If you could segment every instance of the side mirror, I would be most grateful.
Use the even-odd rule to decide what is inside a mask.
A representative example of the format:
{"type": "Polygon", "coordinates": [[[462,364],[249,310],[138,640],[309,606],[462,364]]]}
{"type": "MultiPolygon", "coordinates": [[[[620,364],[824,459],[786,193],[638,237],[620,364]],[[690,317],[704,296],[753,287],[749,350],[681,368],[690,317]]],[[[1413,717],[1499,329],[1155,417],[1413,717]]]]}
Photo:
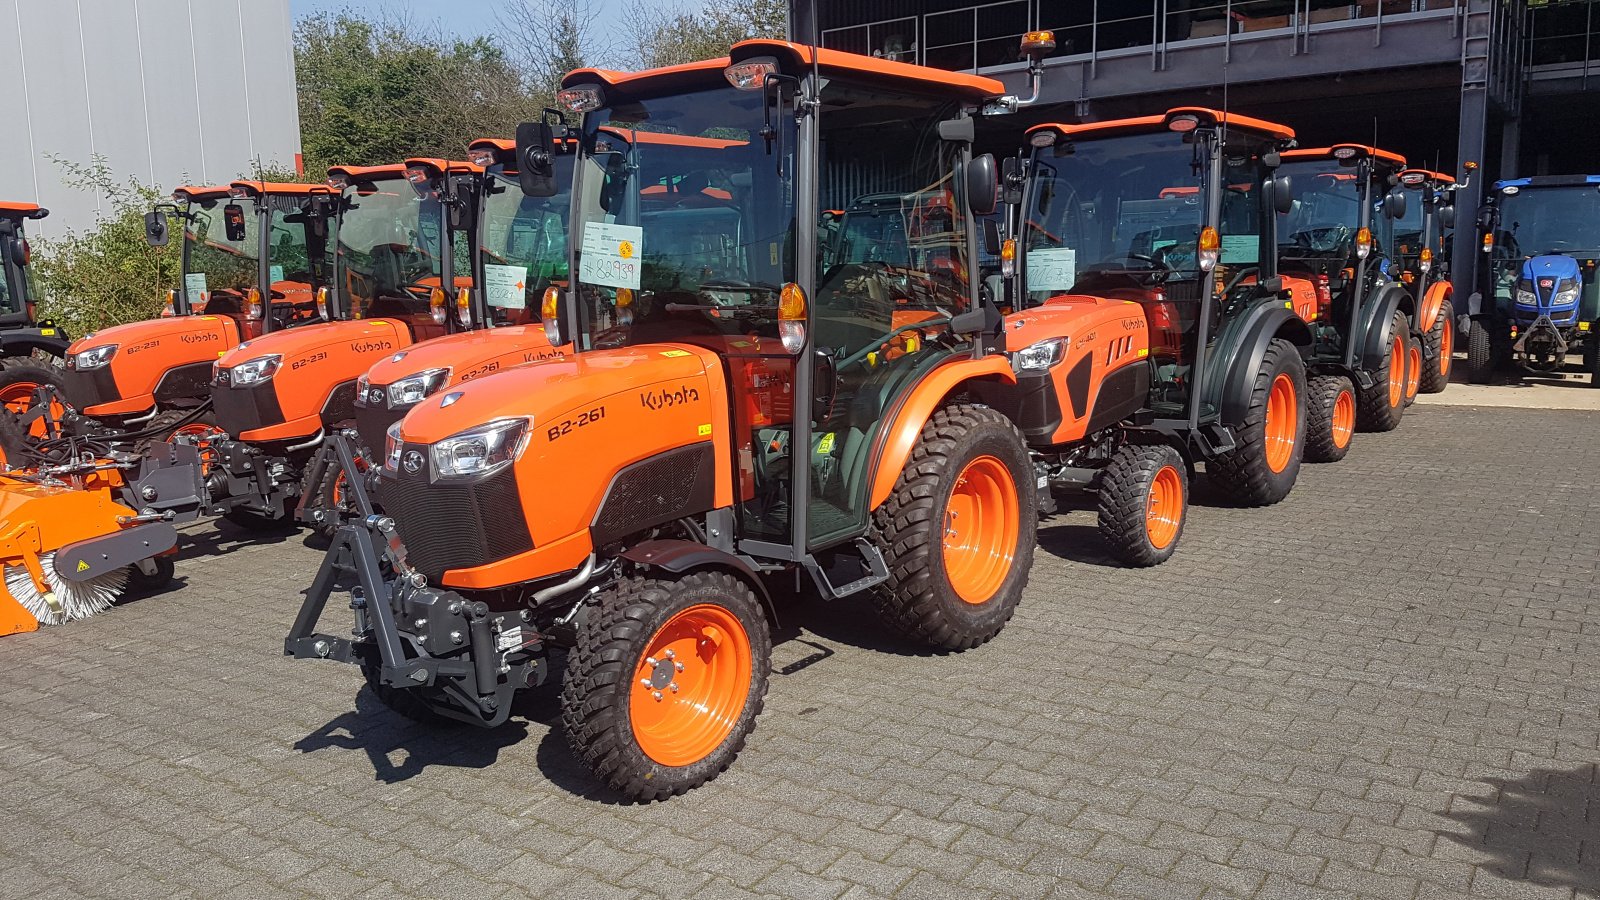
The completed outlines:
{"type": "Polygon", "coordinates": [[[1455,209],[1452,203],[1440,207],[1438,211],[1438,218],[1442,228],[1454,228],[1456,221],[1455,209]]]}
{"type": "Polygon", "coordinates": [[[969,212],[976,216],[984,216],[992,214],[997,207],[999,190],[998,169],[995,157],[987,153],[969,160],[964,171],[964,189],[969,212]]]}
{"type": "Polygon", "coordinates": [[[1294,203],[1292,188],[1291,176],[1284,174],[1274,175],[1272,184],[1273,190],[1273,202],[1276,212],[1280,214],[1287,214],[1292,211],[1294,203]]]}
{"type": "Polygon", "coordinates": [[[1016,156],[1009,156],[1001,161],[1002,195],[1002,201],[1008,204],[1020,204],[1022,199],[1024,180],[1022,160],[1016,156]]]}
{"type": "Polygon", "coordinates": [[[986,255],[998,256],[1001,250],[1000,223],[995,218],[983,218],[982,222],[983,234],[983,250],[986,255]]]}
{"type": "Polygon", "coordinates": [[[837,393],[838,381],[837,363],[831,350],[818,347],[813,356],[812,389],[812,420],[814,424],[826,421],[832,413],[837,393]]]}
{"type": "Polygon", "coordinates": [[[520,123],[516,130],[516,155],[520,186],[524,195],[531,197],[550,197],[556,194],[554,174],[555,139],[551,125],[545,121],[520,123]]]}
{"type": "Polygon", "coordinates": [[[224,208],[225,237],[231,243],[242,243],[246,238],[247,232],[243,207],[237,203],[229,203],[224,208]]]}
{"type": "Polygon", "coordinates": [[[144,216],[146,242],[153,247],[161,247],[166,245],[169,239],[168,226],[168,221],[165,213],[159,210],[153,210],[144,216]]]}
{"type": "Polygon", "coordinates": [[[1385,195],[1383,202],[1383,212],[1389,219],[1399,219],[1405,216],[1407,205],[1406,195],[1400,191],[1392,191],[1385,195]]]}

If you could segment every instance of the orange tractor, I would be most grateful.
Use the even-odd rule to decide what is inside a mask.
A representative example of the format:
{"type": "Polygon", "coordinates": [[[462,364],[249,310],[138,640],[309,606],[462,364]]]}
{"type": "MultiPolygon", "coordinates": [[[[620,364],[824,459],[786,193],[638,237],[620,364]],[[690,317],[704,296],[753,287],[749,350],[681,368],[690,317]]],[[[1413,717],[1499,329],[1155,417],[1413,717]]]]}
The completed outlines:
{"type": "MultiPolygon", "coordinates": [[[[979,220],[995,212],[1000,184],[994,158],[972,155],[975,115],[1017,106],[995,80],[776,41],[738,43],[726,58],[631,74],[582,69],[566,76],[558,105],[581,116],[569,219],[571,279],[546,291],[542,320],[574,353],[475,377],[416,403],[385,439],[377,516],[360,478],[349,479],[358,516],[341,525],[284,644],[287,655],[358,663],[378,697],[404,715],[496,726],[510,717],[514,695],[549,678],[553,650],[567,649],[562,705],[566,734],[580,757],[628,799],[662,799],[710,780],[736,757],[763,703],[770,661],[771,586],[806,580],[825,598],[869,598],[891,629],[936,651],[966,650],[994,638],[1012,615],[1027,581],[1052,464],[1001,410],[1057,403],[1059,453],[1083,447],[1085,468],[1153,443],[1164,456],[1138,456],[1147,487],[1116,526],[1175,544],[1185,504],[1186,453],[1199,440],[1218,453],[1243,446],[1216,413],[1194,403],[1193,441],[1167,442],[1147,408],[1152,328],[1137,302],[1075,296],[1006,318],[979,288],[979,220]],[[900,268],[831,259],[818,239],[823,210],[846,210],[859,195],[928,197],[951,191],[948,220],[919,227],[919,255],[900,268]],[[712,163],[685,155],[677,171],[652,170],[648,143],[613,137],[648,133],[719,143],[712,163]],[[896,315],[903,285],[946,280],[959,272],[958,291],[937,315],[896,315]],[[330,596],[350,581],[355,631],[316,631],[330,596]],[[1046,372],[1060,391],[1024,394],[1022,376],[1046,372]]],[[[1295,357],[1266,340],[1276,367],[1238,379],[1224,366],[1216,379],[1248,395],[1240,427],[1278,438],[1269,452],[1288,471],[1297,460],[1295,357]]],[[[1214,271],[1224,146],[1196,116],[1192,148],[1172,126],[1162,127],[1209,198],[1192,236],[1203,273],[1214,271]]],[[[524,133],[518,160],[548,158],[550,137],[524,133]]],[[[1280,138],[1247,129],[1236,150],[1268,151],[1280,138]]],[[[346,472],[356,465],[350,441],[332,438],[346,472]]]]}
{"type": "Polygon", "coordinates": [[[69,347],[64,378],[64,395],[77,413],[67,415],[68,430],[101,436],[138,433],[159,438],[186,431],[204,434],[214,422],[207,403],[213,363],[227,350],[268,333],[319,320],[313,303],[316,291],[330,282],[329,242],[336,197],[319,185],[239,182],[231,186],[179,188],[173,201],[146,215],[147,238],[155,245],[167,244],[172,217],[183,223],[182,282],[168,297],[160,318],[110,327],[84,336],[69,347]]]}
{"type": "Polygon", "coordinates": [[[60,386],[61,380],[59,361],[64,360],[69,343],[65,331],[50,320],[38,320],[30,267],[31,249],[25,234],[25,221],[46,218],[48,210],[29,203],[0,202],[0,294],[0,406],[4,407],[0,415],[24,413],[32,403],[36,391],[45,384],[60,386]]]}
{"type": "Polygon", "coordinates": [[[1305,458],[1318,462],[1336,461],[1347,453],[1356,430],[1387,431],[1397,427],[1410,399],[1418,392],[1422,369],[1422,335],[1416,331],[1418,307],[1394,258],[1393,223],[1406,214],[1406,195],[1394,188],[1407,161],[1395,153],[1364,145],[1342,144],[1324,148],[1291,150],[1282,155],[1292,200],[1277,226],[1279,267],[1298,293],[1315,296],[1315,314],[1307,319],[1314,340],[1305,360],[1311,373],[1305,458]]]}
{"type": "MultiPolygon", "coordinates": [[[[1408,202],[1405,215],[1393,223],[1393,237],[1402,281],[1420,302],[1416,331],[1421,334],[1418,386],[1420,393],[1440,393],[1448,385],[1457,332],[1457,325],[1449,262],[1450,232],[1455,222],[1454,196],[1462,186],[1451,175],[1422,169],[1406,169],[1399,174],[1399,185],[1415,202],[1408,202]]],[[[1476,166],[1468,166],[1468,178],[1476,166]]]]}

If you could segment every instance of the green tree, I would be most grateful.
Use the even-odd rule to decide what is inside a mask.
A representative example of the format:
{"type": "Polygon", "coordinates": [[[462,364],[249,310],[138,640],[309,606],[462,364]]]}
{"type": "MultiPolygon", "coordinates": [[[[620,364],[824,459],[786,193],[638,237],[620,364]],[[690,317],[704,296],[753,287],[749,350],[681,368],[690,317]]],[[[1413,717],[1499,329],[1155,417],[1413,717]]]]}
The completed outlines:
{"type": "Polygon", "coordinates": [[[784,38],[787,28],[789,5],[785,0],[707,0],[695,6],[671,5],[635,0],[629,11],[631,45],[628,49],[639,69],[679,64],[726,55],[730,47],[739,41],[757,38],[784,38]]]}
{"type": "Polygon", "coordinates": [[[169,289],[176,285],[181,267],[180,241],[174,240],[162,248],[152,248],[146,241],[143,217],[156,203],[168,198],[157,186],[143,184],[133,177],[118,182],[104,157],[95,155],[87,166],[53,157],[68,185],[99,194],[105,206],[93,225],[83,230],[70,229],[57,237],[37,239],[32,271],[41,295],[39,315],[56,320],[74,337],[111,325],[157,316],[169,289]]]}

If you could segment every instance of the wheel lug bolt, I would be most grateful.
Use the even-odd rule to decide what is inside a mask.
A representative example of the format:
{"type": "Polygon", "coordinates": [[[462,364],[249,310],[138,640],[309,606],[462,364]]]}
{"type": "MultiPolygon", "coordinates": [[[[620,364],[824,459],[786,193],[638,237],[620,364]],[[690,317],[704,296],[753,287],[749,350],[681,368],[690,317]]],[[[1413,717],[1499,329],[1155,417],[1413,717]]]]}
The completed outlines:
{"type": "Polygon", "coordinates": [[[680,672],[684,671],[684,665],[680,662],[675,662],[674,664],[676,671],[680,672]]]}
{"type": "Polygon", "coordinates": [[[658,701],[662,700],[663,694],[659,691],[655,691],[653,694],[653,698],[658,701]]]}
{"type": "Polygon", "coordinates": [[[657,664],[657,660],[653,657],[649,657],[647,656],[645,661],[647,665],[653,666],[657,664]]]}
{"type": "Polygon", "coordinates": [[[670,660],[675,658],[675,650],[668,648],[664,654],[665,658],[670,660]]]}
{"type": "Polygon", "coordinates": [[[648,688],[652,686],[651,680],[647,678],[643,678],[639,681],[641,685],[648,688]]]}
{"type": "Polygon", "coordinates": [[[679,688],[675,681],[669,684],[669,689],[674,693],[678,692],[679,688]]]}

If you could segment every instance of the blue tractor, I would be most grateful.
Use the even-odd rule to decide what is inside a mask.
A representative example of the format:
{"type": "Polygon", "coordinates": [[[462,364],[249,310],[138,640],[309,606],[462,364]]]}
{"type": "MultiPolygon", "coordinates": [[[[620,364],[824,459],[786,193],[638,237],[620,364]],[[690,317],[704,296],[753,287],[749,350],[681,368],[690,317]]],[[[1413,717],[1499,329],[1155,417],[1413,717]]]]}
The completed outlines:
{"type": "Polygon", "coordinates": [[[1488,383],[1494,369],[1507,367],[1542,374],[1561,373],[1570,354],[1581,354],[1583,369],[1590,374],[1590,385],[1600,387],[1600,279],[1595,278],[1600,259],[1600,175],[1588,176],[1541,176],[1497,182],[1479,217],[1483,253],[1475,290],[1469,302],[1473,325],[1468,337],[1468,376],[1476,383],[1488,383]]]}

